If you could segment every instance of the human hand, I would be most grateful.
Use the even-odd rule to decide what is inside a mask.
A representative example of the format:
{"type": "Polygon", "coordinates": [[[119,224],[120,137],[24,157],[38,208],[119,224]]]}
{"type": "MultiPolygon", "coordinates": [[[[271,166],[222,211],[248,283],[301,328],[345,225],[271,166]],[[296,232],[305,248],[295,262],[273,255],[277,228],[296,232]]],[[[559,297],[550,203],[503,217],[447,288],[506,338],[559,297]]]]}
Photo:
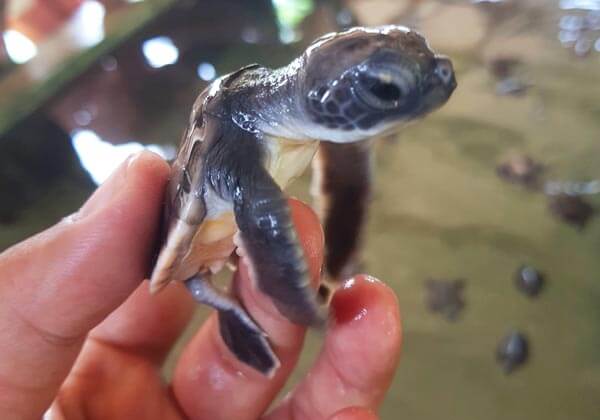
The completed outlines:
{"type": "MultiPolygon", "coordinates": [[[[147,151],[127,161],[97,190],[79,212],[51,228],[0,254],[0,419],[39,419],[51,403],[50,418],[65,419],[259,419],[271,420],[306,419],[364,420],[377,418],[374,413],[387,390],[397,363],[400,345],[400,326],[396,299],[390,288],[371,278],[362,275],[349,282],[333,296],[332,307],[335,320],[328,329],[322,351],[314,366],[294,390],[268,414],[264,414],[294,368],[303,344],[305,330],[281,317],[270,300],[251,287],[244,264],[233,277],[249,313],[265,329],[282,364],[271,380],[237,361],[221,341],[214,313],[206,321],[179,357],[171,383],[165,384],[159,373],[161,364],[192,315],[195,305],[182,284],[173,284],[156,296],[150,296],[146,282],[139,283],[148,272],[159,223],[161,203],[170,168],[161,159],[147,151]]],[[[316,284],[323,254],[323,235],[315,214],[304,204],[291,199],[293,218],[316,284]]]]}

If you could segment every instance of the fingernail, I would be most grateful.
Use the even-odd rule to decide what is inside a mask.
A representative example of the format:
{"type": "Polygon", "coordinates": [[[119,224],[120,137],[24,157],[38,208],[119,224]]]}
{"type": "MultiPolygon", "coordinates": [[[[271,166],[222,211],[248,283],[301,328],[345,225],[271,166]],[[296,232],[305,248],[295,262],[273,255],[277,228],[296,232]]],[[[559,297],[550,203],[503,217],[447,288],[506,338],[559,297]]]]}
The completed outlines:
{"type": "Polygon", "coordinates": [[[75,219],[80,219],[88,216],[99,210],[103,209],[109,205],[117,194],[123,189],[127,182],[127,175],[129,169],[139,157],[141,153],[138,153],[127,158],[110,176],[107,180],[103,182],[75,215],[75,219]]]}
{"type": "Polygon", "coordinates": [[[336,325],[359,321],[368,315],[369,310],[377,300],[377,288],[369,287],[369,283],[378,282],[376,279],[366,276],[357,276],[346,281],[342,287],[337,290],[332,300],[331,305],[336,325]]]}

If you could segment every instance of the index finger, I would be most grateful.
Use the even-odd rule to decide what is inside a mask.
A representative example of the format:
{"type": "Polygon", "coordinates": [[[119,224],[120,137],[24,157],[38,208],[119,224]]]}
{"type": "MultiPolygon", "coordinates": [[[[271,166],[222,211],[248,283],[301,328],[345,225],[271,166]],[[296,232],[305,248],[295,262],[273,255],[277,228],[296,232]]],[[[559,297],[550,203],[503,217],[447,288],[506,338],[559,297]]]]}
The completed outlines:
{"type": "MultiPolygon", "coordinates": [[[[296,363],[303,343],[305,328],[292,323],[281,315],[269,298],[253,287],[246,267],[243,263],[235,275],[240,297],[249,314],[263,329],[268,336],[271,344],[281,363],[272,378],[267,378],[241,362],[232,354],[223,341],[219,330],[216,313],[212,315],[186,347],[177,365],[173,380],[173,392],[184,413],[191,419],[231,419],[242,420],[257,419],[268,407],[285,382],[296,363]]],[[[323,253],[323,232],[316,215],[308,206],[298,201],[291,199],[289,203],[295,228],[306,258],[314,286],[318,282],[323,253]]]]}
{"type": "Polygon", "coordinates": [[[169,173],[168,165],[157,156],[146,152],[128,161],[99,189],[77,214],[42,233],[10,249],[0,256],[0,379],[0,418],[37,418],[50,404],[58,388],[68,372],[88,331],[122,303],[144,277],[152,251],[152,246],[158,223],[164,187],[169,173]]]}

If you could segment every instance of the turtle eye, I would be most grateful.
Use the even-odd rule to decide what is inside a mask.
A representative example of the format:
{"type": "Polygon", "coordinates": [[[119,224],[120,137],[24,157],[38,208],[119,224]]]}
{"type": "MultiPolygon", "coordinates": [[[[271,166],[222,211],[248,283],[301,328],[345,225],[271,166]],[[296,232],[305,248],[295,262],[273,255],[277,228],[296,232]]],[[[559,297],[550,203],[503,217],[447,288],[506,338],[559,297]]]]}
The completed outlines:
{"type": "Polygon", "coordinates": [[[386,102],[392,102],[399,101],[403,95],[403,90],[392,81],[385,81],[375,77],[363,73],[360,78],[360,83],[372,94],[380,100],[386,102]]]}
{"type": "Polygon", "coordinates": [[[384,69],[376,71],[363,71],[359,73],[355,83],[355,90],[359,98],[370,107],[379,110],[387,110],[396,108],[403,104],[412,89],[412,78],[408,77],[403,71],[394,69],[384,69]]]}

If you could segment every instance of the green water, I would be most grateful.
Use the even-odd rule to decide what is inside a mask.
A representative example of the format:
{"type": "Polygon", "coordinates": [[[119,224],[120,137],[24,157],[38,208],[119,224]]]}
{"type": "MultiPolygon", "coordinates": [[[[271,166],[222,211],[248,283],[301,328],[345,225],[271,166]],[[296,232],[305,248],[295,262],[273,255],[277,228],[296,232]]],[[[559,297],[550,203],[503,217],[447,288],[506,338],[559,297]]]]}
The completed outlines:
{"type": "MultiPolygon", "coordinates": [[[[541,2],[523,2],[513,18],[488,27],[488,35],[471,46],[444,51],[452,56],[457,70],[458,90],[443,110],[404,130],[395,141],[379,144],[376,162],[376,185],[365,251],[366,271],[386,281],[397,292],[404,321],[404,346],[401,364],[381,413],[383,419],[503,419],[522,420],[600,419],[600,221],[593,221],[581,232],[560,222],[548,212],[546,195],[504,182],[495,174],[495,166],[510,154],[527,154],[546,165],[545,180],[591,180],[600,178],[600,53],[593,51],[585,58],[578,58],[557,40],[559,16],[571,13],[558,11],[557,2],[541,2]],[[452,323],[426,310],[424,281],[428,278],[466,278],[466,306],[458,321],[452,323]],[[518,74],[533,85],[524,97],[496,96],[494,80],[486,64],[496,49],[501,56],[514,56],[523,61],[518,74]],[[494,353],[499,339],[513,329],[524,331],[530,339],[531,356],[528,364],[506,376],[495,362],[494,353]],[[526,263],[546,272],[548,284],[537,300],[526,299],[513,285],[513,276],[519,265],[526,263]],[[522,16],[539,16],[529,23],[522,16]]],[[[460,16],[478,8],[467,6],[457,11],[457,27],[461,26],[460,16]]],[[[600,205],[600,196],[585,197],[593,204],[600,205]]],[[[425,34],[441,40],[446,34],[425,34]]],[[[462,29],[472,33],[478,28],[462,29]]]]}

